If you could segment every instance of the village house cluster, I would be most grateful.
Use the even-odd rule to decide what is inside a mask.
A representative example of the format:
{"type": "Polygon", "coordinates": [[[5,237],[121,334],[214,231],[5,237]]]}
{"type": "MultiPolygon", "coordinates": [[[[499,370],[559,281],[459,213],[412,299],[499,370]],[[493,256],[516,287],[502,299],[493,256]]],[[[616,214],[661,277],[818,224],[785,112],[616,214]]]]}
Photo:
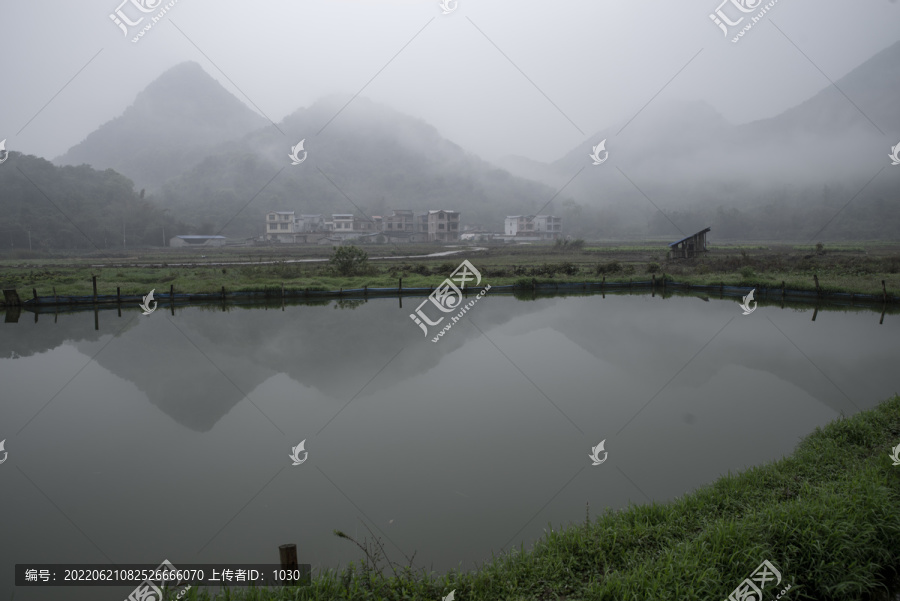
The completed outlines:
{"type": "Polygon", "coordinates": [[[418,242],[454,242],[462,240],[482,241],[499,240],[511,241],[552,240],[562,236],[561,218],[550,215],[522,215],[506,217],[504,233],[491,232],[480,226],[460,226],[460,212],[447,210],[431,210],[424,212],[415,212],[411,210],[393,210],[389,216],[362,217],[350,213],[326,215],[316,214],[298,214],[293,211],[273,211],[266,214],[265,241],[289,243],[331,244],[351,239],[379,243],[418,242]]]}
{"type": "Polygon", "coordinates": [[[317,214],[297,214],[292,211],[273,211],[266,215],[266,240],[288,243],[320,243],[325,244],[351,239],[368,239],[373,242],[420,242],[435,241],[448,242],[460,240],[460,215],[457,211],[441,210],[432,210],[422,213],[415,213],[410,210],[393,210],[390,216],[359,217],[353,214],[333,214],[329,217],[317,214]]]}

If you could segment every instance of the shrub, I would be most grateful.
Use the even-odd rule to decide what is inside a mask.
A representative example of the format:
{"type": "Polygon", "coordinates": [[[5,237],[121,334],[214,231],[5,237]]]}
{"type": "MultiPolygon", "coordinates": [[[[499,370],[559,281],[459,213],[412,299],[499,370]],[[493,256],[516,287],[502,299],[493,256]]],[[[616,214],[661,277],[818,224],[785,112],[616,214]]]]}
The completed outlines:
{"type": "Polygon", "coordinates": [[[652,262],[648,264],[646,269],[647,273],[658,273],[660,270],[660,265],[656,262],[652,262]]]}
{"type": "Polygon", "coordinates": [[[364,273],[368,268],[368,255],[366,251],[354,245],[346,247],[333,247],[333,253],[330,259],[330,263],[337,273],[341,275],[348,276],[364,273]]]}
{"type": "Polygon", "coordinates": [[[598,263],[596,270],[597,275],[606,274],[618,273],[622,271],[622,265],[617,261],[612,261],[605,265],[598,263]]]}
{"type": "Polygon", "coordinates": [[[742,277],[746,279],[754,277],[756,274],[752,267],[748,266],[744,266],[746,267],[741,268],[740,273],[742,277]]]}

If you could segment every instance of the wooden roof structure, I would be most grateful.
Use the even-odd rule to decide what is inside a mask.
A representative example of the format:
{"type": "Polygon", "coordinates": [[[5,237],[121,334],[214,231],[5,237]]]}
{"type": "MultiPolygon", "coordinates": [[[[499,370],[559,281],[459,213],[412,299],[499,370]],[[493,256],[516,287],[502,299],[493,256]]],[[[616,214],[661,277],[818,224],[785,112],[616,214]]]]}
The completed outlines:
{"type": "Polygon", "coordinates": [[[673,243],[669,244],[670,249],[672,249],[672,256],[675,258],[692,258],[700,252],[707,252],[707,240],[706,233],[712,229],[708,227],[703,230],[673,243]]]}

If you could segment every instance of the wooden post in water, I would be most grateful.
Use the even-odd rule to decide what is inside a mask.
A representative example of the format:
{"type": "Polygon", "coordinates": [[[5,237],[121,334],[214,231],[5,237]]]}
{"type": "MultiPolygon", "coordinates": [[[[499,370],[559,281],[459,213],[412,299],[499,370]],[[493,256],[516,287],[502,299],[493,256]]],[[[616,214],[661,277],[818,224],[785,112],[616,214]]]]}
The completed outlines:
{"type": "Polygon", "coordinates": [[[99,331],[99,313],[96,304],[94,306],[94,316],[95,330],[99,331]]]}
{"type": "Polygon", "coordinates": [[[226,293],[225,288],[223,285],[221,288],[221,292],[223,303],[226,299],[226,293]]]}
{"type": "Polygon", "coordinates": [[[92,275],[93,291],[93,302],[96,303],[97,301],[97,277],[96,275],[92,275]]]}
{"type": "Polygon", "coordinates": [[[814,274],[814,279],[817,296],[818,295],[820,294],[820,288],[818,279],[817,274],[814,274]]]}
{"type": "Polygon", "coordinates": [[[52,290],[53,290],[54,300],[54,305],[58,305],[58,300],[56,291],[54,286],[52,290]]]}
{"type": "Polygon", "coordinates": [[[532,289],[535,290],[536,290],[536,283],[535,278],[532,278],[532,289]]]}
{"type": "Polygon", "coordinates": [[[651,277],[651,286],[655,291],[656,283],[655,278],[655,274],[652,274],[651,277]]]}
{"type": "Polygon", "coordinates": [[[281,568],[286,571],[291,572],[298,569],[297,549],[295,544],[279,545],[279,549],[281,568]]]}
{"type": "Polygon", "coordinates": [[[117,304],[119,304],[121,303],[120,292],[120,288],[121,287],[117,286],[117,304]]]}
{"type": "Polygon", "coordinates": [[[786,286],[785,281],[782,281],[782,299],[784,299],[786,292],[786,286]]]}
{"type": "Polygon", "coordinates": [[[883,303],[887,304],[886,303],[887,299],[886,291],[885,280],[882,280],[881,283],[882,283],[883,293],[883,303]]]}
{"type": "Polygon", "coordinates": [[[285,295],[285,285],[282,281],[281,288],[281,295],[282,301],[284,301],[285,295]]]}
{"type": "Polygon", "coordinates": [[[818,305],[816,305],[816,306],[814,309],[814,313],[812,317],[812,318],[813,323],[816,319],[818,310],[818,305]]]}
{"type": "Polygon", "coordinates": [[[402,293],[402,278],[399,278],[398,285],[398,292],[401,293],[402,293]]]}
{"type": "Polygon", "coordinates": [[[601,289],[605,288],[605,276],[606,275],[602,276],[601,289]]]}
{"type": "Polygon", "coordinates": [[[364,285],[364,296],[367,297],[367,290],[368,286],[366,285],[364,285]]]}
{"type": "Polygon", "coordinates": [[[34,288],[32,289],[33,293],[33,299],[35,303],[38,303],[38,297],[36,292],[36,288],[34,288]]]}

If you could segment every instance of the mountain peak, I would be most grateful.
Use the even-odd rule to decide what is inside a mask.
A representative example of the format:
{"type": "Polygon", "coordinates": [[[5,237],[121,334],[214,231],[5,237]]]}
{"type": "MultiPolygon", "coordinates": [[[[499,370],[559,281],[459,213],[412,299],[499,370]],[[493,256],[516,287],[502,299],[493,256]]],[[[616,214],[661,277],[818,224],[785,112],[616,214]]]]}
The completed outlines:
{"type": "Polygon", "coordinates": [[[155,187],[195,164],[225,141],[238,138],[266,124],[265,120],[247,107],[195,62],[187,61],[169,68],[135,97],[134,103],[125,110],[122,115],[104,124],[54,162],[58,164],[89,164],[96,169],[112,168],[132,179],[140,187],[155,187]]]}

